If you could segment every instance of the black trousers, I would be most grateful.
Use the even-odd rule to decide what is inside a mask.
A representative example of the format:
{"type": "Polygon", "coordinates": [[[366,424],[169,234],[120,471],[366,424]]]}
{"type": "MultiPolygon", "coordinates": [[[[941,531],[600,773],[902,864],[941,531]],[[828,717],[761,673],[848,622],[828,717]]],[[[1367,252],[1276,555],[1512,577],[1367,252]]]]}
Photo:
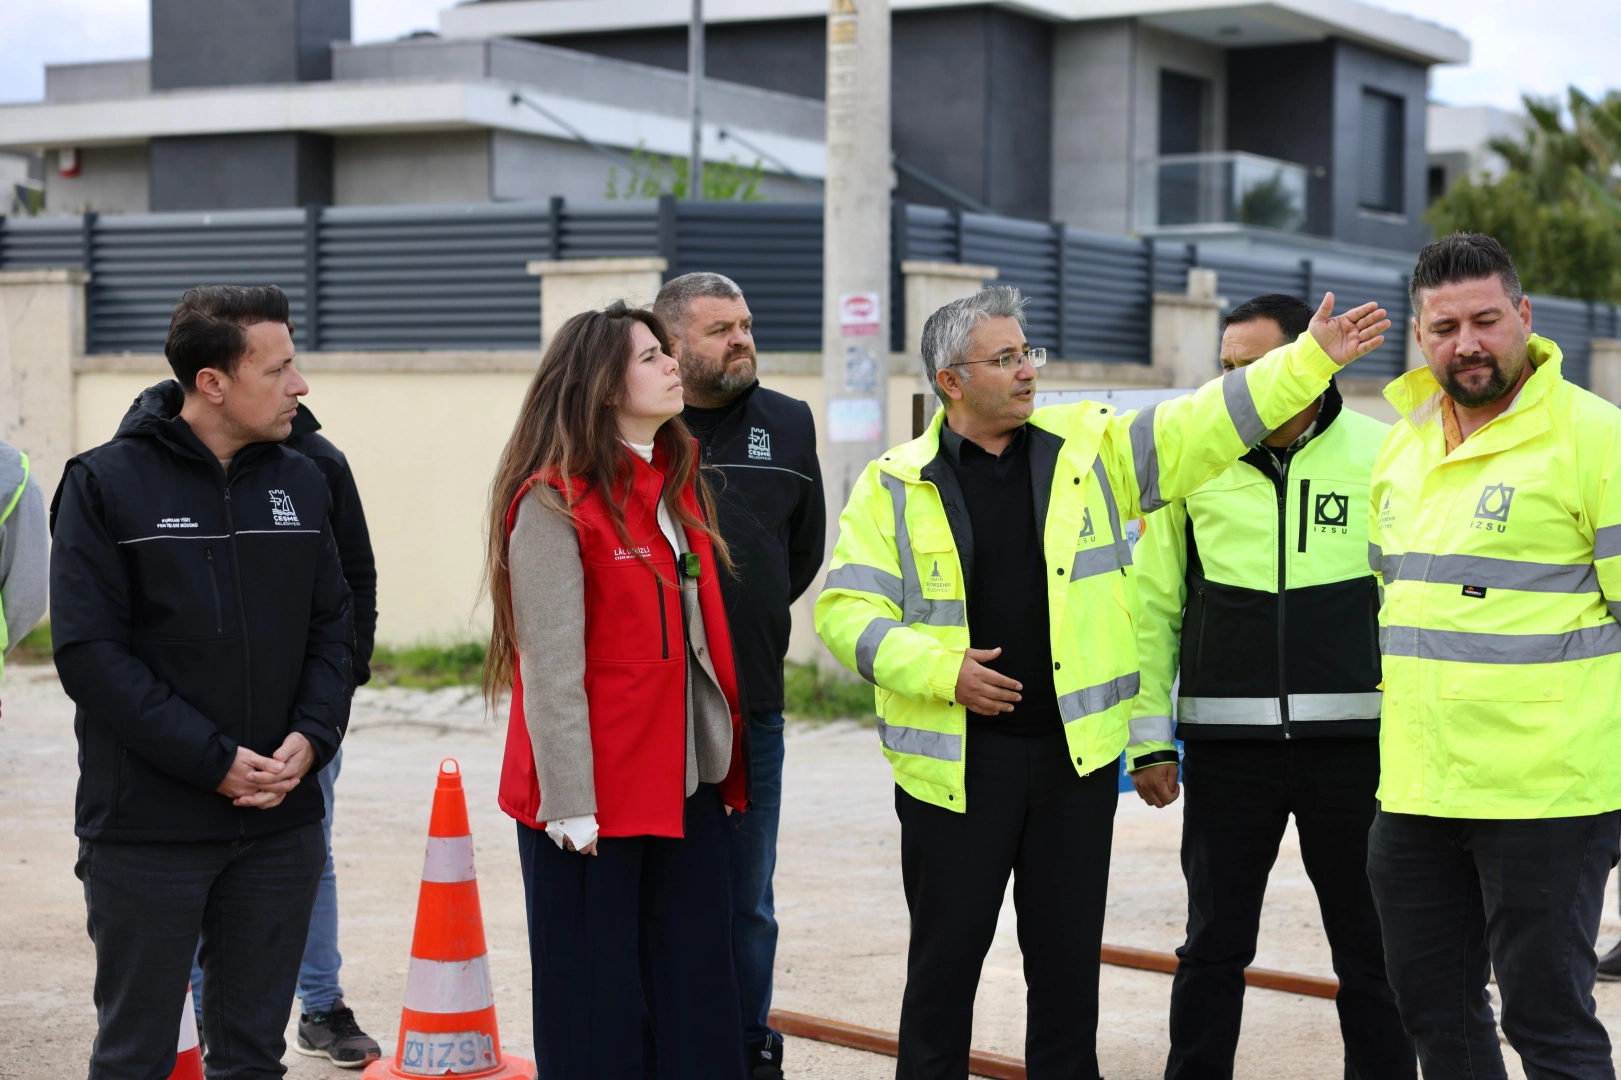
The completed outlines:
{"type": "Polygon", "coordinates": [[[561,850],[546,834],[518,823],[519,852],[527,898],[532,966],[534,1040],[539,1080],[743,1080],[745,1052],[739,993],[732,955],[731,855],[723,805],[715,785],[703,784],[686,800],[684,838],[637,837],[600,839],[595,857],[561,850]]]}
{"type": "Polygon", "coordinates": [[[983,961],[993,939],[1010,872],[1014,874],[1014,899],[1027,988],[1026,1066],[1030,1080],[1096,1080],[1099,959],[1118,784],[1114,762],[1084,777],[1076,775],[1062,731],[1038,737],[1009,736],[978,726],[967,739],[966,814],[929,805],[896,788],[896,808],[902,831],[902,873],[911,919],[907,980],[900,1023],[897,1080],[962,1080],[967,1077],[974,1001],[983,961]]]}
{"type": "Polygon", "coordinates": [[[1386,974],[1380,928],[1366,874],[1368,833],[1375,814],[1380,762],[1377,739],[1191,741],[1185,744],[1182,864],[1189,895],[1187,940],[1177,951],[1179,962],[1172,986],[1167,1080],[1231,1080],[1245,994],[1244,971],[1254,958],[1266,884],[1291,812],[1295,816],[1304,867],[1314,886],[1340,987],[1336,1001],[1345,1053],[1345,1077],[1363,1080],[1395,1080],[1416,1077],[1414,1046],[1402,1027],[1386,974]]]}
{"type": "Polygon", "coordinates": [[[237,842],[130,843],[81,840],[75,873],[84,885],[88,930],[96,952],[95,1002],[99,1025],[88,1068],[89,1080],[167,1080],[174,1068],[178,1034],[194,953],[200,957],[207,995],[202,1005],[208,1080],[254,1080],[283,1076],[284,1039],[318,883],[328,852],[320,821],[271,835],[237,842]]]}
{"type": "Polygon", "coordinates": [[[1370,837],[1369,874],[1383,926],[1387,960],[1404,1024],[1414,1034],[1425,1080],[1501,1080],[1506,1074],[1487,993],[1488,976],[1494,968],[1502,998],[1501,1029],[1522,1060],[1528,1080],[1610,1080],[1615,1076],[1607,1030],[1595,1015],[1596,939],[1607,878],[1621,851],[1621,811],[1581,817],[1523,820],[1450,819],[1379,812],[1370,837]]]}

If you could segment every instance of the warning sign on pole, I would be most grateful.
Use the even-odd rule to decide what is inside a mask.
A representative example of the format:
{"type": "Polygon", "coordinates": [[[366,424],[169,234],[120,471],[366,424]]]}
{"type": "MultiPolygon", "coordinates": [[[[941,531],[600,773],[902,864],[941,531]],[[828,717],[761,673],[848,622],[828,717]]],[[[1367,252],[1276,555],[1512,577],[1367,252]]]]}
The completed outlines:
{"type": "Polygon", "coordinates": [[[879,334],[881,320],[880,295],[876,292],[841,293],[839,309],[842,335],[846,337],[863,336],[875,336],[879,334]]]}

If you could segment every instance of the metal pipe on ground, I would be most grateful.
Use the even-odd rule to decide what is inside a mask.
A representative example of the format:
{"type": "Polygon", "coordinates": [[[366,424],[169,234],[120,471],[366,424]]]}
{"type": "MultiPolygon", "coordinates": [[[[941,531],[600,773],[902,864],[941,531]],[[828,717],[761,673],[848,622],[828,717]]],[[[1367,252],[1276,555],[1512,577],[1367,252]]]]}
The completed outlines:
{"type": "MultiPolygon", "coordinates": [[[[774,1029],[784,1034],[892,1056],[898,1055],[898,1037],[895,1033],[784,1010],[772,1010],[768,1020],[774,1029]]],[[[1336,980],[1261,968],[1248,968],[1245,973],[1245,983],[1249,986],[1329,999],[1336,998],[1338,985],[1336,980]]],[[[1174,974],[1178,961],[1174,954],[1106,944],[1101,947],[1101,962],[1115,966],[1174,974]]],[[[969,1071],[972,1075],[997,1080],[1027,1080],[1023,1059],[982,1051],[970,1051],[969,1071]]]]}

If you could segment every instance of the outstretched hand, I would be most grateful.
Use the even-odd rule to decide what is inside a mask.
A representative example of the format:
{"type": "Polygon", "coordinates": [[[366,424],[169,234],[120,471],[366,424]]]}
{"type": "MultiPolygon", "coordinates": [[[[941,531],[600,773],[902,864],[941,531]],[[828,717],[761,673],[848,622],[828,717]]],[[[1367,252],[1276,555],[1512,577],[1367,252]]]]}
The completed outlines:
{"type": "Polygon", "coordinates": [[[1333,316],[1335,294],[1328,292],[1308,325],[1310,332],[1327,355],[1342,367],[1372,351],[1384,343],[1384,332],[1392,326],[1386,311],[1370,301],[1337,317],[1333,316]]]}

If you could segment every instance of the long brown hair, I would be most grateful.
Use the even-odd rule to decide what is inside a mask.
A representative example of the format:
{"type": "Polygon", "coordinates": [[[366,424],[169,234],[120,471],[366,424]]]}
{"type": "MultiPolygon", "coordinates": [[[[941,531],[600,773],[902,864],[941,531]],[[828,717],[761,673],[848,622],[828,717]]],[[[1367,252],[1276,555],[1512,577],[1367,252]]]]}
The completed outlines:
{"type": "MultiPolygon", "coordinates": [[[[483,691],[490,702],[512,685],[517,659],[517,640],[512,606],[506,520],[510,506],[525,483],[539,471],[562,482],[571,495],[568,499],[551,483],[538,483],[531,489],[548,508],[574,519],[574,506],[591,488],[602,492],[614,527],[627,548],[634,550],[624,520],[633,471],[630,449],[623,442],[617,422],[617,403],[623,399],[631,356],[633,322],[643,323],[669,353],[670,337],[657,315],[619,300],[600,311],[585,311],[567,320],[554,335],[529,386],[512,433],[502,453],[492,486],[487,519],[486,584],[495,617],[483,675],[483,691]]],[[[698,456],[689,431],[678,415],[665,422],[654,437],[665,458],[667,507],[674,521],[709,536],[718,562],[731,569],[727,547],[712,523],[716,518],[712,495],[700,472],[698,456]],[[690,485],[695,489],[702,516],[693,515],[678,495],[690,485]]]]}

